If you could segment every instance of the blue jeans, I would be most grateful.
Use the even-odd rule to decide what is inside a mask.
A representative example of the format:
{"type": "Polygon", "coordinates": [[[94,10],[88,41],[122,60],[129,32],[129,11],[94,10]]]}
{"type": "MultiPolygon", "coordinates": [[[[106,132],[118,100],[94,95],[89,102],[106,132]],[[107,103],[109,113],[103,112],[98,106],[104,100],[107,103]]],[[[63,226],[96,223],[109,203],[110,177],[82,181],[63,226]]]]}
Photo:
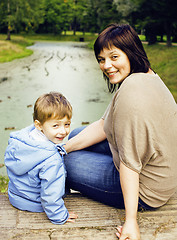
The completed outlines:
{"type": "MultiPolygon", "coordinates": [[[[124,208],[124,203],[122,191],[120,181],[119,173],[114,164],[108,142],[107,140],[104,141],[82,150],[72,152],[65,156],[65,162],[67,173],[66,186],[72,189],[80,192],[84,195],[97,201],[101,202],[105,204],[119,208],[124,208]]],[[[83,126],[72,131],[69,137],[70,138],[76,135],[83,130],[83,126]]],[[[152,209],[147,205],[139,198],[139,208],[148,209],[152,209]]]]}

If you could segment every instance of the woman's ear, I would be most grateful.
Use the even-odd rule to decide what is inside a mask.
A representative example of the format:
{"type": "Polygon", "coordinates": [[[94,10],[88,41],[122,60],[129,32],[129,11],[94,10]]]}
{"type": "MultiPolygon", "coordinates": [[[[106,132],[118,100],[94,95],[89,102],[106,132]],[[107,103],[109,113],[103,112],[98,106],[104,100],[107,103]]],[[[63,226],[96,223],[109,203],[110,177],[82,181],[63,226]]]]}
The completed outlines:
{"type": "Polygon", "coordinates": [[[40,131],[42,131],[42,124],[37,120],[35,120],[34,123],[35,128],[39,130],[40,131]]]}

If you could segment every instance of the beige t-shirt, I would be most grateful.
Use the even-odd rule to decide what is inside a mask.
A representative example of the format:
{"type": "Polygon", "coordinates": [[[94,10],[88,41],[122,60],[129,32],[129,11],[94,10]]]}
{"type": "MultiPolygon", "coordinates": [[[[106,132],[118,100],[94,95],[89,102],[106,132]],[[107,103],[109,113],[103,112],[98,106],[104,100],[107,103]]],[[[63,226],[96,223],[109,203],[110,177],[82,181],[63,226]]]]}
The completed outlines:
{"type": "Polygon", "coordinates": [[[170,197],[174,194],[177,186],[177,106],[173,97],[168,89],[158,75],[147,74],[143,73],[134,73],[125,79],[115,94],[103,117],[104,121],[104,129],[112,151],[114,164],[119,169],[120,160],[129,168],[139,173],[139,193],[140,197],[144,202],[153,207],[159,207],[166,203],[170,197]]]}

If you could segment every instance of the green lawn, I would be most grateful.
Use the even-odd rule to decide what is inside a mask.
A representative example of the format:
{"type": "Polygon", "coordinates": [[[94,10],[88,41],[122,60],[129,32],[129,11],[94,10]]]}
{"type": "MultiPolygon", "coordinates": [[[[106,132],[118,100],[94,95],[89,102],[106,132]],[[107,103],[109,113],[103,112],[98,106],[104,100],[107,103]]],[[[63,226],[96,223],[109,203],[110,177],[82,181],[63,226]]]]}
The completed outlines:
{"type": "Polygon", "coordinates": [[[169,48],[166,46],[158,44],[150,46],[148,45],[144,45],[146,51],[149,59],[150,60],[152,69],[159,75],[168,87],[172,93],[177,103],[177,100],[177,53],[177,46],[174,46],[169,48]]]}
{"type": "Polygon", "coordinates": [[[84,38],[84,41],[87,42],[94,40],[96,38],[96,34],[88,33],[82,34],[84,33],[78,32],[77,31],[75,35],[73,35],[73,32],[69,31],[67,31],[65,36],[64,32],[62,35],[45,34],[38,34],[24,35],[22,36],[26,39],[27,38],[35,41],[38,40],[42,40],[59,41],[80,41],[80,38],[84,38]]]}
{"type": "Polygon", "coordinates": [[[11,61],[17,58],[22,58],[30,55],[34,52],[32,50],[25,48],[28,46],[33,44],[33,41],[31,40],[25,39],[24,37],[20,36],[12,36],[12,40],[10,41],[6,41],[6,36],[1,34],[0,35],[0,63],[11,61]]]}

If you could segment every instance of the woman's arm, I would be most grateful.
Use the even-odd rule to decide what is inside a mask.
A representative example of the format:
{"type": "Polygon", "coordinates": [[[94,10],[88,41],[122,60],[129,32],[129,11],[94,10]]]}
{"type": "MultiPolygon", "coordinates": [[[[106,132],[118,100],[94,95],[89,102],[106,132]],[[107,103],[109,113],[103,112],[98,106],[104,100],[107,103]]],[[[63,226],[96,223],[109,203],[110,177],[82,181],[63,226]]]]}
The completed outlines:
{"type": "Polygon", "coordinates": [[[125,212],[126,217],[125,222],[122,228],[118,228],[119,233],[117,233],[117,237],[118,236],[120,240],[130,239],[131,240],[138,240],[140,239],[140,235],[139,228],[137,222],[137,211],[138,207],[139,189],[139,174],[136,172],[127,167],[121,162],[120,163],[120,179],[123,195],[124,196],[125,212]]]}
{"type": "Polygon", "coordinates": [[[85,148],[102,141],[106,139],[106,135],[103,128],[104,122],[104,121],[105,120],[101,119],[95,122],[94,122],[87,127],[77,135],[69,140],[64,147],[65,147],[67,153],[85,148]]]}

